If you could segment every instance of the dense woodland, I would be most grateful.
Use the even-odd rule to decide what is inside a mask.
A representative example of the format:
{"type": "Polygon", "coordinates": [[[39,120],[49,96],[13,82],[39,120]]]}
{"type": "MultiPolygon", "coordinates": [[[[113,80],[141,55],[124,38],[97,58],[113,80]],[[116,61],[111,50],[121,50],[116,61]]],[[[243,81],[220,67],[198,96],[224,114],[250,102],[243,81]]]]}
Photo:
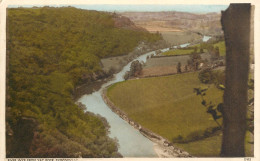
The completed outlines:
{"type": "Polygon", "coordinates": [[[142,30],[130,30],[114,27],[115,21],[111,13],[83,10],[70,7],[58,8],[44,7],[42,8],[33,8],[29,9],[21,8],[7,10],[7,110],[7,157],[115,157],[119,157],[118,149],[116,141],[108,137],[108,126],[105,119],[90,113],[84,113],[83,109],[78,107],[74,102],[72,98],[74,88],[78,85],[91,81],[93,75],[102,71],[100,64],[100,59],[106,57],[126,54],[131,51],[142,41],[149,43],[155,42],[162,38],[157,34],[151,34],[142,30]]]}

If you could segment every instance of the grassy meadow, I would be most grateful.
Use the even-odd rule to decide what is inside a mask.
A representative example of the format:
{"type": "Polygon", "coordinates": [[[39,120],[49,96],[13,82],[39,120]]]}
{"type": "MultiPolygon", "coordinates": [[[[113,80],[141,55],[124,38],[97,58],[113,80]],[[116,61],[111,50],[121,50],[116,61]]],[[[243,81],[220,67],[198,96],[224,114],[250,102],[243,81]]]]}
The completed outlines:
{"type": "MultiPolygon", "coordinates": [[[[206,112],[206,108],[202,106],[200,97],[193,93],[193,88],[200,87],[206,87],[206,85],[201,83],[198,78],[198,72],[181,74],[162,77],[158,77],[130,80],[118,83],[111,86],[108,90],[107,94],[111,101],[115,102],[115,105],[128,114],[128,116],[146,128],[166,138],[176,144],[173,140],[178,137],[187,138],[196,133],[200,133],[210,128],[218,127],[217,125],[213,120],[211,115],[206,112]]],[[[187,143],[177,144],[176,145],[195,156],[218,156],[221,145],[221,131],[216,131],[213,136],[200,140],[187,143]]],[[[206,100],[212,101],[215,105],[222,101],[222,97],[223,93],[212,85],[211,85],[207,91],[206,100]]]]}
{"type": "Polygon", "coordinates": [[[161,54],[164,55],[183,55],[190,54],[195,50],[193,49],[177,49],[175,50],[170,50],[163,53],[161,54]]]}
{"type": "MultiPolygon", "coordinates": [[[[185,138],[192,132],[203,130],[212,127],[216,127],[217,125],[213,120],[210,115],[206,113],[206,109],[201,104],[201,99],[193,92],[193,88],[197,87],[206,86],[201,84],[197,77],[199,73],[185,73],[185,74],[162,77],[150,78],[135,80],[131,80],[115,84],[108,89],[108,96],[115,104],[129,115],[129,117],[136,121],[145,127],[163,136],[171,141],[180,135],[185,138]]],[[[222,92],[212,86],[208,91],[208,100],[210,100],[216,104],[222,100],[222,92]]]]}
{"type": "MultiPolygon", "coordinates": [[[[217,135],[207,138],[203,140],[191,142],[186,144],[173,144],[180,148],[184,149],[190,153],[191,155],[203,157],[215,157],[219,156],[221,149],[222,133],[218,133],[217,135]]],[[[253,152],[254,152],[253,148],[253,144],[249,144],[248,142],[252,141],[252,134],[249,132],[247,132],[246,135],[245,145],[246,151],[245,149],[246,156],[251,157],[253,156],[253,152]]]]}
{"type": "Polygon", "coordinates": [[[165,56],[172,55],[182,55],[191,54],[194,50],[195,47],[197,47],[199,52],[200,49],[202,45],[203,47],[204,52],[206,48],[206,46],[210,45],[214,47],[215,49],[215,47],[219,47],[219,50],[220,56],[225,56],[226,52],[225,42],[224,41],[220,41],[214,44],[211,44],[205,45],[205,43],[199,44],[197,44],[190,46],[190,49],[176,49],[167,51],[161,54],[163,55],[167,55],[165,56]]]}

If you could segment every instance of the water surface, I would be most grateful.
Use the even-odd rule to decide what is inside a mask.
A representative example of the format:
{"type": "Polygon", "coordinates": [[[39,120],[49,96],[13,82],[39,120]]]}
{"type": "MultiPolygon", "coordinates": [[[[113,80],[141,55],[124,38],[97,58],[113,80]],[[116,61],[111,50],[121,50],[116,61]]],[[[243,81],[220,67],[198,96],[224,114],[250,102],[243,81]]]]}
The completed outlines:
{"type": "MultiPolygon", "coordinates": [[[[124,81],[123,77],[126,71],[130,70],[131,61],[118,73],[114,75],[114,79],[102,85],[100,90],[87,95],[82,96],[78,101],[86,105],[87,106],[87,110],[96,114],[99,114],[107,119],[108,122],[111,127],[109,136],[112,138],[117,138],[119,145],[119,152],[125,157],[158,157],[154,151],[153,146],[153,142],[148,139],[141,134],[138,130],[129,125],[126,121],[122,119],[109,108],[103,100],[101,94],[103,89],[108,86],[117,82],[124,81]]],[[[155,54],[155,51],[144,54],[136,59],[135,60],[146,62],[146,57],[150,55],[155,54]]]]}

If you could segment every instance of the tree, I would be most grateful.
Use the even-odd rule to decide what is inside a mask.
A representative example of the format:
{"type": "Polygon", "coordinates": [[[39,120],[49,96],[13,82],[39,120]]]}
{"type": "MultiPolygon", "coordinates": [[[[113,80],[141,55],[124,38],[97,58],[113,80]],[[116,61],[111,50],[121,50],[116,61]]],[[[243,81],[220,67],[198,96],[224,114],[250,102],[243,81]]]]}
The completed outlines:
{"type": "Polygon", "coordinates": [[[185,65],[185,70],[187,73],[188,69],[188,65],[185,65]]]}
{"type": "Polygon", "coordinates": [[[200,71],[198,76],[199,80],[203,83],[207,83],[205,84],[209,83],[212,83],[213,79],[213,75],[211,69],[209,68],[205,68],[207,69],[202,69],[204,70],[200,71]]]}
{"type": "Polygon", "coordinates": [[[135,77],[140,74],[141,74],[142,69],[142,65],[137,59],[135,62],[134,60],[131,64],[130,69],[130,76],[135,76],[135,77]]]}
{"type": "Polygon", "coordinates": [[[179,61],[176,68],[177,68],[177,73],[181,73],[182,72],[181,69],[181,63],[179,61]]]}
{"type": "Polygon", "coordinates": [[[227,10],[222,13],[221,21],[224,32],[225,37],[226,53],[226,75],[224,96],[223,117],[223,134],[221,152],[221,156],[226,157],[241,157],[245,156],[245,147],[246,117],[248,96],[247,94],[248,88],[247,84],[248,80],[249,60],[250,24],[250,20],[251,4],[231,4],[227,10]]]}
{"type": "Polygon", "coordinates": [[[208,88],[200,89],[202,88],[194,88],[194,93],[195,91],[196,95],[201,96],[201,100],[202,100],[201,104],[205,107],[207,108],[207,113],[209,113],[212,117],[216,123],[219,127],[220,128],[222,128],[222,126],[217,120],[223,117],[222,116],[223,103],[218,104],[217,106],[212,103],[211,100],[209,103],[209,101],[207,102],[205,98],[206,94],[206,90],[207,92],[208,88]]]}
{"type": "Polygon", "coordinates": [[[130,73],[131,72],[127,71],[124,76],[124,79],[127,80],[130,78],[130,73]]]}
{"type": "Polygon", "coordinates": [[[190,56],[190,60],[188,60],[188,63],[194,71],[198,70],[199,65],[201,62],[201,57],[199,53],[198,55],[198,53],[194,51],[190,56]]]}
{"type": "Polygon", "coordinates": [[[203,48],[200,48],[200,53],[203,53],[203,48]]]}
{"type": "Polygon", "coordinates": [[[217,45],[215,48],[215,55],[218,59],[220,55],[219,48],[217,45]]]}
{"type": "MultiPolygon", "coordinates": [[[[76,157],[80,156],[85,157],[114,157],[117,152],[117,144],[108,137],[108,131],[100,119],[90,112],[84,113],[83,108],[76,107],[74,99],[83,92],[78,87],[84,85],[88,86],[91,82],[105,76],[101,63],[101,58],[112,56],[121,55],[131,52],[141,42],[146,42],[154,46],[155,41],[162,39],[160,35],[149,33],[145,31],[130,30],[119,28],[115,26],[115,21],[110,13],[82,10],[70,7],[55,8],[51,7],[45,7],[41,8],[11,8],[7,9],[7,67],[7,94],[6,107],[10,108],[6,122],[8,129],[6,137],[7,142],[6,157],[32,157],[36,158],[41,157],[76,157]],[[34,129],[34,119],[37,125],[34,129]],[[79,155],[73,155],[76,153],[82,153],[79,155]],[[40,135],[35,135],[37,131],[40,135]]],[[[112,67],[109,71],[110,74],[115,73],[112,67]]],[[[141,66],[137,66],[139,72],[141,66]]]]}

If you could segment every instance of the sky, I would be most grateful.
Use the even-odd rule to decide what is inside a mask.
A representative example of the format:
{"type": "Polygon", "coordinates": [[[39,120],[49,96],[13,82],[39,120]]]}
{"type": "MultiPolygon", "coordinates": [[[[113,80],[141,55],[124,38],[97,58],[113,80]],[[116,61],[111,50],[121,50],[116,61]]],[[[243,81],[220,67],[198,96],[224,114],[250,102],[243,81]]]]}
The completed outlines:
{"type": "MultiPolygon", "coordinates": [[[[131,12],[138,11],[148,11],[146,12],[153,11],[157,12],[164,11],[177,11],[181,12],[200,13],[219,12],[228,8],[228,5],[126,5],[106,4],[99,4],[95,5],[91,4],[92,5],[70,5],[71,6],[82,9],[84,9],[102,11],[114,12],[114,11],[118,12],[133,11],[131,12]]],[[[44,5],[10,5],[9,8],[26,7],[32,7],[34,6],[41,7],[44,5]]],[[[54,7],[59,7],[68,6],[68,5],[48,5],[54,7]]]]}

